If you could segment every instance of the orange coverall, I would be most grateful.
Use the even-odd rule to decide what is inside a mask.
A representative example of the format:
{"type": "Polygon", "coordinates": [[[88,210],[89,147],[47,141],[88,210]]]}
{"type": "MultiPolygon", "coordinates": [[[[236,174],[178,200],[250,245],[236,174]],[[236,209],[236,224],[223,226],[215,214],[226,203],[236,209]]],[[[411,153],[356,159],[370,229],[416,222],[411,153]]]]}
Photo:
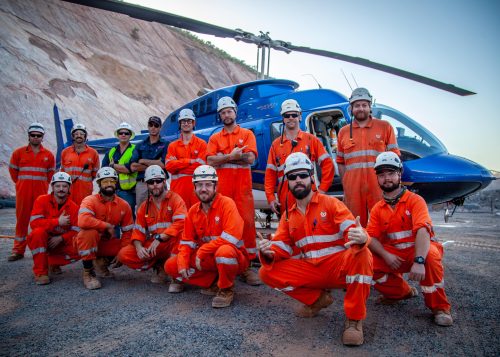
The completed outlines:
{"type": "Polygon", "coordinates": [[[85,197],[81,204],[78,217],[78,225],[81,229],[74,240],[79,254],[82,260],[92,260],[99,256],[111,257],[117,255],[121,248],[130,243],[130,239],[134,225],[130,206],[126,201],[115,195],[112,201],[106,201],[99,193],[85,197]],[[106,229],[107,223],[114,225],[116,229],[112,237],[102,236],[106,229]],[[120,227],[122,234],[119,238],[119,231],[120,227]]]}
{"type": "Polygon", "coordinates": [[[30,220],[31,232],[27,238],[28,245],[33,255],[33,271],[36,276],[44,275],[48,275],[48,265],[53,265],[60,266],[69,264],[78,260],[79,256],[73,245],[73,240],[79,229],[77,225],[78,213],[78,206],[69,198],[60,208],[52,193],[40,196],[35,200],[30,220]],[[53,250],[49,250],[48,245],[49,240],[55,236],[61,236],[65,240],[53,250]],[[59,226],[59,217],[62,215],[70,215],[70,226],[59,226]]]}
{"type": "Polygon", "coordinates": [[[357,320],[366,319],[366,301],[369,296],[373,273],[372,266],[372,257],[367,242],[362,246],[353,244],[348,250],[343,246],[347,241],[348,228],[355,227],[355,219],[342,202],[333,197],[315,192],[307,208],[305,215],[300,212],[295,205],[289,210],[289,220],[283,215],[273,239],[272,249],[275,253],[273,261],[269,262],[261,258],[262,266],[259,272],[262,281],[266,284],[289,295],[293,298],[307,305],[313,304],[319,297],[322,290],[336,288],[346,289],[346,294],[344,298],[344,308],[347,319],[357,320]],[[297,251],[297,247],[300,252],[299,256],[292,256],[292,252],[297,251]]]}
{"type": "Polygon", "coordinates": [[[415,257],[415,242],[416,232],[423,227],[429,232],[431,239],[431,244],[425,263],[425,279],[420,282],[426,306],[432,310],[439,310],[450,311],[450,306],[444,290],[444,271],[442,263],[443,249],[441,244],[434,240],[434,234],[426,203],[422,197],[407,190],[393,209],[383,200],[379,201],[372,209],[367,229],[370,236],[379,240],[385,250],[405,260],[398,270],[393,270],[388,266],[383,258],[374,253],[374,287],[389,299],[401,299],[410,292],[410,287],[401,275],[410,271],[415,257]]]}
{"type": "Polygon", "coordinates": [[[142,203],[138,210],[135,226],[132,233],[131,239],[131,243],[121,249],[118,255],[119,261],[133,269],[141,271],[150,269],[158,261],[165,261],[172,253],[176,253],[178,244],[184,228],[184,222],[187,212],[185,205],[181,197],[174,192],[170,191],[166,195],[159,210],[153,200],[151,196],[148,201],[142,203]],[[156,250],[156,256],[146,261],[142,260],[138,257],[136,249],[132,242],[136,240],[141,242],[144,248],[148,248],[153,243],[155,234],[166,234],[171,237],[167,241],[160,243],[156,250]]]}
{"type": "Polygon", "coordinates": [[[207,145],[205,141],[193,135],[187,146],[183,142],[182,137],[169,145],[165,162],[165,168],[171,175],[170,190],[180,195],[184,201],[188,210],[194,203],[200,202],[199,201],[194,191],[192,180],[193,171],[199,166],[205,164],[206,151],[207,145]],[[192,164],[190,160],[196,160],[192,164]]]}
{"type": "Polygon", "coordinates": [[[292,141],[283,135],[283,144],[280,137],[274,140],[269,151],[265,176],[265,193],[269,204],[276,199],[275,192],[278,192],[278,197],[282,213],[285,209],[285,199],[288,194],[288,207],[290,207],[295,203],[295,199],[291,193],[289,193],[286,177],[282,187],[280,187],[284,176],[284,164],[287,157],[293,152],[302,152],[308,156],[313,163],[318,163],[321,168],[321,181],[319,187],[320,190],[327,192],[332,183],[334,175],[334,166],[331,158],[318,138],[307,132],[299,131],[296,140],[297,144],[292,149],[292,141]],[[281,188],[281,195],[279,191],[281,188]]]}
{"type": "Polygon", "coordinates": [[[181,280],[179,271],[185,269],[193,274],[184,282],[205,288],[210,287],[218,276],[217,286],[221,289],[232,287],[236,276],[245,271],[249,263],[246,251],[242,239],[243,226],[241,224],[241,218],[233,200],[220,194],[217,194],[207,214],[203,210],[200,203],[193,205],[189,211],[185,223],[183,235],[179,245],[179,255],[169,258],[165,264],[165,272],[177,280],[181,280]],[[195,260],[196,256],[200,259],[202,271],[196,269],[195,260]]]}
{"type": "Polygon", "coordinates": [[[77,153],[73,146],[68,147],[63,150],[61,154],[61,171],[65,172],[71,175],[72,180],[71,191],[71,199],[78,205],[80,205],[83,199],[87,196],[91,195],[93,191],[93,182],[100,167],[100,162],[98,154],[96,150],[86,145],[85,149],[81,153],[77,153]],[[86,169],[83,168],[87,165],[86,169]]]}
{"type": "Polygon", "coordinates": [[[14,245],[12,253],[24,254],[27,244],[26,239],[30,217],[34,202],[39,195],[47,194],[50,181],[55,171],[55,160],[53,154],[41,145],[39,152],[35,154],[30,145],[16,149],[13,153],[10,160],[9,169],[10,176],[16,187],[16,228],[14,245]]]}
{"type": "MultiPolygon", "coordinates": [[[[243,165],[229,163],[216,167],[218,178],[218,192],[225,196],[232,198],[244,223],[243,236],[243,240],[249,256],[250,260],[256,258],[256,235],[255,220],[254,203],[252,191],[252,177],[250,165],[243,165]]],[[[253,152],[256,159],[258,155],[255,137],[251,130],[237,126],[232,133],[228,133],[225,129],[211,136],[207,148],[207,156],[229,154],[234,148],[247,146],[242,153],[253,152]]]]}
{"type": "Polygon", "coordinates": [[[392,151],[398,155],[400,155],[393,128],[388,122],[370,117],[366,126],[361,128],[357,122],[353,119],[352,130],[352,140],[350,137],[350,126],[347,125],[341,128],[338,137],[338,150],[336,160],[338,164],[345,165],[345,172],[342,180],[344,192],[344,201],[347,207],[350,209],[354,216],[360,216],[360,220],[363,227],[366,227],[368,219],[368,214],[371,209],[382,197],[382,192],[378,184],[376,176],[373,168],[377,155],[386,151],[392,151]]]}

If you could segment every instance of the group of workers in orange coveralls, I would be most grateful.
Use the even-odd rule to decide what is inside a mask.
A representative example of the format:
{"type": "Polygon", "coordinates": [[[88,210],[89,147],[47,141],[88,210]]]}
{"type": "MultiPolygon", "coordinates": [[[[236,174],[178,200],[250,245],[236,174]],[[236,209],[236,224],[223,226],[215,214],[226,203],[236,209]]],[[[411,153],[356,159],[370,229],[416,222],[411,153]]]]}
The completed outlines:
{"type": "Polygon", "coordinates": [[[336,173],[332,159],[316,136],[300,130],[302,110],[297,100],[287,99],[280,105],[284,131],[272,144],[268,157],[265,178],[265,193],[271,208],[280,218],[276,233],[265,239],[255,230],[251,167],[258,155],[254,133],[236,124],[238,108],[231,97],[219,98],[217,110],[223,128],[206,142],[194,135],[196,119],[192,109],[182,109],[178,116],[180,138],[169,144],[160,139],[161,118],[151,117],[148,121],[149,136],[138,145],[130,144],[135,134],[129,124],[121,123],[115,133],[120,143],[107,154],[102,169],[96,151],[86,144],[88,131],[83,124],[75,124],[71,132],[73,145],[63,150],[61,171],[55,172],[54,155],[41,144],[46,130],[39,122],[28,127],[28,145],[13,151],[9,167],[10,175],[16,186],[16,236],[9,262],[23,258],[27,244],[32,253],[35,282],[39,286],[50,283],[49,275],[62,273],[61,266],[80,260],[83,265],[83,285],[90,290],[101,288],[100,278],[113,278],[110,268],[125,265],[140,272],[153,268],[152,282],[169,282],[169,293],[182,293],[186,284],[200,286],[202,294],[213,296],[212,305],[216,309],[230,306],[234,298],[236,277],[250,285],[265,284],[290,296],[304,304],[295,314],[303,318],[313,317],[332,303],[331,289],[345,289],[344,308],[346,317],[342,341],[346,345],[359,346],[364,342],[362,322],[366,317],[366,303],[372,286],[381,293],[377,302],[390,305],[418,295],[417,289],[409,285],[402,275],[409,272],[409,279],[419,282],[426,306],[432,311],[435,324],[449,327],[453,322],[444,288],[443,249],[435,238],[425,200],[401,186],[402,164],[394,132],[390,124],[371,116],[372,97],[365,88],[356,88],[349,99],[352,122],[339,130],[336,161],[344,188],[344,202],[326,194],[336,173]],[[262,266],[257,274],[249,267],[257,256],[262,266]],[[146,190],[138,195],[136,208],[135,186],[141,183],[146,190]],[[321,168],[321,179],[315,183],[316,167],[321,168]],[[99,191],[92,195],[94,179],[99,191]],[[170,190],[167,183],[168,173],[171,179],[170,190]]]}

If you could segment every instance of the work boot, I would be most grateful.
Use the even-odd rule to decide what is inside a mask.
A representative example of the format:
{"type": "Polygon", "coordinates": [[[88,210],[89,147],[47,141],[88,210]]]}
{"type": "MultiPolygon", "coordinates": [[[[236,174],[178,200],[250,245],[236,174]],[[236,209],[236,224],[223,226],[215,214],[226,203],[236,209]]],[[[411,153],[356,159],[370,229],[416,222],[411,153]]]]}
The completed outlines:
{"type": "Polygon", "coordinates": [[[50,280],[48,275],[38,275],[40,276],[35,276],[35,281],[36,285],[46,285],[50,283],[50,280]]]}
{"type": "Polygon", "coordinates": [[[12,262],[12,261],[16,261],[21,259],[25,256],[22,254],[16,253],[12,253],[7,259],[7,261],[12,262]]]}
{"type": "Polygon", "coordinates": [[[158,284],[166,282],[168,277],[167,276],[162,265],[157,266],[153,267],[153,274],[151,278],[151,282],[155,284],[158,284]]]}
{"type": "Polygon", "coordinates": [[[91,269],[84,269],[83,276],[83,281],[84,285],[87,289],[92,290],[101,288],[101,284],[97,277],[93,268],[89,268],[91,269]]]}
{"type": "Polygon", "coordinates": [[[262,283],[257,273],[252,270],[251,270],[249,266],[240,276],[241,281],[242,281],[249,285],[253,286],[257,286],[262,284],[262,283]]]}
{"type": "Polygon", "coordinates": [[[62,274],[62,270],[60,266],[54,265],[49,265],[49,273],[51,274],[58,275],[62,274]]]}
{"type": "Polygon", "coordinates": [[[219,289],[217,285],[217,281],[214,281],[210,287],[201,289],[200,292],[201,294],[209,296],[215,296],[217,293],[219,289]]]}
{"type": "Polygon", "coordinates": [[[387,305],[394,305],[400,302],[400,301],[412,298],[418,296],[418,291],[415,287],[411,287],[411,289],[409,293],[402,298],[400,299],[396,299],[388,298],[382,295],[379,296],[376,301],[376,304],[387,305]]]}
{"type": "Polygon", "coordinates": [[[333,298],[329,292],[322,290],[321,294],[317,300],[311,305],[303,305],[300,309],[295,312],[298,317],[309,318],[316,316],[320,310],[327,307],[333,303],[333,298]]]}
{"type": "Polygon", "coordinates": [[[451,326],[453,324],[453,320],[451,315],[449,311],[439,310],[438,310],[434,312],[434,321],[436,325],[447,327],[447,326],[451,326]]]}
{"type": "Polygon", "coordinates": [[[234,296],[234,289],[232,285],[231,287],[223,289],[219,289],[215,297],[213,298],[212,303],[212,307],[215,308],[220,308],[229,307],[231,304],[233,300],[234,296]]]}
{"type": "Polygon", "coordinates": [[[99,277],[106,278],[113,278],[114,274],[108,269],[109,265],[108,260],[104,257],[97,257],[94,264],[96,272],[99,277]]]}
{"type": "Polygon", "coordinates": [[[345,324],[345,328],[342,337],[342,344],[350,346],[357,346],[362,345],[364,341],[362,325],[362,320],[354,320],[346,319],[345,324]]]}
{"type": "Polygon", "coordinates": [[[176,281],[172,281],[169,286],[168,291],[170,293],[180,293],[184,291],[184,285],[182,282],[176,281]]]}

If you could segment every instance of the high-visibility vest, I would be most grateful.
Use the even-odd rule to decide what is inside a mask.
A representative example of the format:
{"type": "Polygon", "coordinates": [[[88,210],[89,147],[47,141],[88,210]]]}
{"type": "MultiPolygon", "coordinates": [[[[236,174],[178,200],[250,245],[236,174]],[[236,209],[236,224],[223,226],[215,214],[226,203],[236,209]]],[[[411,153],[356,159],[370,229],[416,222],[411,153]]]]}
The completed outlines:
{"type": "MultiPolygon", "coordinates": [[[[119,179],[119,183],[122,190],[130,190],[136,186],[138,173],[136,172],[130,174],[124,173],[119,173],[118,175],[119,179]]],[[[117,164],[124,165],[130,162],[134,148],[135,148],[135,144],[131,144],[126,150],[120,158],[117,164]]],[[[113,157],[116,151],[116,147],[112,147],[108,155],[110,162],[114,162],[113,157]]]]}

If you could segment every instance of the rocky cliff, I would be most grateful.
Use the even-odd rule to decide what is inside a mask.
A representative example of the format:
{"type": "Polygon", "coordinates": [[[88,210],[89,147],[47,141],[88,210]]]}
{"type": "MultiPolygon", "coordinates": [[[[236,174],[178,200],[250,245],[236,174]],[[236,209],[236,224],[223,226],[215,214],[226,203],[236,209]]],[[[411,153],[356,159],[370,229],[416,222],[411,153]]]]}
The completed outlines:
{"type": "Polygon", "coordinates": [[[1,0],[0,5],[0,84],[2,91],[0,98],[1,123],[0,128],[0,196],[14,195],[14,187],[8,175],[9,158],[14,149],[27,143],[26,127],[33,121],[41,121],[47,129],[44,145],[55,152],[56,146],[52,109],[54,102],[59,106],[61,118],[72,118],[87,125],[90,139],[110,137],[119,121],[127,121],[138,131],[146,127],[147,117],[157,115],[164,118],[172,110],[195,97],[201,88],[215,88],[251,80],[256,77],[248,68],[220,56],[212,49],[178,31],[163,25],[132,19],[127,16],[53,0],[1,0]]]}

